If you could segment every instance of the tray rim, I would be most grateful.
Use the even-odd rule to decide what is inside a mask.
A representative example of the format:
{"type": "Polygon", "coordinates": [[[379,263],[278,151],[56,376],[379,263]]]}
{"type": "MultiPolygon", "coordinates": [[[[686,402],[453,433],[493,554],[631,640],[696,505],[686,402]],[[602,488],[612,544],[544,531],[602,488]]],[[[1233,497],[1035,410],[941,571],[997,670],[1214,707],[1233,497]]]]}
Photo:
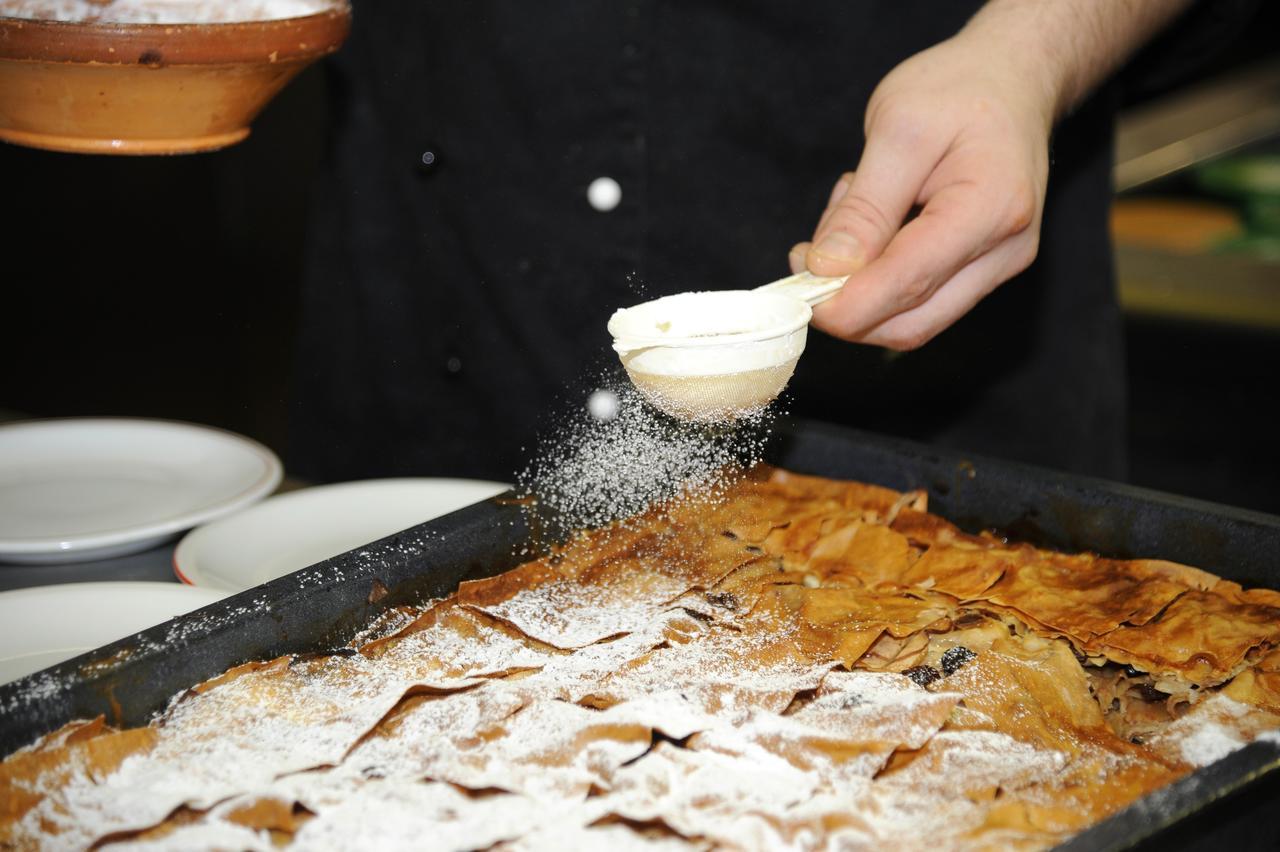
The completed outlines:
{"type": "MultiPolygon", "coordinates": [[[[510,525],[524,542],[530,533],[509,491],[240,593],[199,610],[0,687],[0,718],[12,719],[14,707],[39,702],[50,704],[75,689],[87,690],[113,672],[112,666],[125,668],[155,660],[162,669],[190,646],[218,640],[218,635],[237,628],[236,614],[259,607],[288,606],[291,600],[380,577],[378,569],[419,559],[429,547],[406,557],[405,542],[455,541],[474,533],[506,528],[504,514],[517,523],[510,525]],[[157,650],[176,629],[186,644],[157,650]],[[333,571],[360,565],[364,567],[334,582],[333,571]]],[[[1094,499],[1103,494],[1232,521],[1270,531],[1280,548],[1280,516],[1082,475],[1058,472],[1020,462],[1001,460],[824,423],[786,419],[775,428],[787,441],[828,440],[861,447],[863,451],[937,468],[958,468],[1012,475],[1094,499]]],[[[1059,850],[1126,849],[1167,833],[1184,820],[1280,772],[1280,742],[1256,742],[1141,799],[1067,840],[1059,850]],[[1173,789],[1190,797],[1171,814],[1153,820],[1152,798],[1173,789]]],[[[20,740],[7,724],[0,728],[0,760],[75,715],[20,740]]],[[[841,473],[816,474],[841,479],[841,473]]],[[[493,574],[507,566],[495,566],[493,574]]]]}

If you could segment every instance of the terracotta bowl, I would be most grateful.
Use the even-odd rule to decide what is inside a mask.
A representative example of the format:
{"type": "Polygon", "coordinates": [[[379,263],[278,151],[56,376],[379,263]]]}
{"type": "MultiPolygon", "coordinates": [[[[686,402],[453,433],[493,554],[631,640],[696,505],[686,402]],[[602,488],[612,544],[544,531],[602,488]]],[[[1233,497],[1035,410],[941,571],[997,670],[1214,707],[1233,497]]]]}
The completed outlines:
{"type": "Polygon", "coordinates": [[[289,19],[215,24],[140,24],[63,22],[0,17],[0,140],[58,151],[121,154],[173,154],[217,149],[243,140],[250,133],[249,123],[281,89],[307,65],[339,48],[350,29],[350,8],[345,3],[327,12],[289,19]]]}

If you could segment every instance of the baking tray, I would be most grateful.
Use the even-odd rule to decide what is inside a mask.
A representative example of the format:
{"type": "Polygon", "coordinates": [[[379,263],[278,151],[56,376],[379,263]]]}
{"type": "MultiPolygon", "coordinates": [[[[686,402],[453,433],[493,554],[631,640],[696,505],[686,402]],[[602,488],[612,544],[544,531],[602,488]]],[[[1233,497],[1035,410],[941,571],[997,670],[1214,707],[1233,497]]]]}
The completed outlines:
{"type": "MultiPolygon", "coordinates": [[[[535,537],[517,503],[499,496],[333,558],[25,678],[0,687],[0,755],[5,755],[69,720],[105,714],[114,725],[143,725],[179,691],[247,660],[327,650],[342,645],[377,614],[390,607],[449,594],[462,580],[500,573],[528,557],[516,554],[535,537]]],[[[766,454],[773,463],[800,472],[879,483],[897,489],[928,488],[931,510],[970,530],[993,529],[1042,545],[1070,550],[1090,550],[1118,558],[1146,556],[1188,563],[1249,585],[1280,587],[1280,517],[1202,502],[1118,484],[944,450],[825,424],[790,420],[777,429],[766,454]]],[[[1280,826],[1270,813],[1280,799],[1280,745],[1260,741],[1148,797],[1070,840],[1062,849],[1220,849],[1227,840],[1237,849],[1276,848],[1280,826]]]]}

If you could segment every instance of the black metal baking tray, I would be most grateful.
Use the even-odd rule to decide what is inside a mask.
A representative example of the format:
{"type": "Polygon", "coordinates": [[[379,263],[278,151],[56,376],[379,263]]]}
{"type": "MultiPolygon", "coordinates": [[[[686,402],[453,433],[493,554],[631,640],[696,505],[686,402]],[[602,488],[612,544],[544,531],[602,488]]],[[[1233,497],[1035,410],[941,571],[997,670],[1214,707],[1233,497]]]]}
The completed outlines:
{"type": "MultiPolygon", "coordinates": [[[[71,719],[105,714],[114,724],[144,725],[175,693],[244,661],[337,647],[387,607],[449,594],[464,579],[491,575],[515,566],[532,535],[520,507],[501,497],[475,505],[325,561],[0,688],[0,755],[7,754],[71,719]]],[[[1069,550],[1091,550],[1113,557],[1155,556],[1198,566],[1248,585],[1280,587],[1280,517],[1196,501],[1114,483],[942,450],[919,444],[811,422],[788,422],[768,449],[769,461],[796,471],[873,482],[899,489],[928,488],[931,510],[971,530],[996,529],[1023,540],[1069,550]]],[[[1280,802],[1280,745],[1257,742],[1151,796],[1073,838],[1061,848],[1073,850],[1142,848],[1181,849],[1221,848],[1227,837],[1236,849],[1278,847],[1280,824],[1269,814],[1280,802]]]]}

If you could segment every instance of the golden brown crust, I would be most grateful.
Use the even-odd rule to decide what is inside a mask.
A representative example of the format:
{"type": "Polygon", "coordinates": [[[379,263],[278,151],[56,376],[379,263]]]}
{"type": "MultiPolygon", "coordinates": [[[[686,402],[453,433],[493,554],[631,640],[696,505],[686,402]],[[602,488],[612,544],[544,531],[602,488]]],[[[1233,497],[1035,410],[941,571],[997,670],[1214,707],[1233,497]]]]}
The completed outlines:
{"type": "Polygon", "coordinates": [[[1223,595],[1211,590],[1189,589],[1169,604],[1159,617],[1137,626],[1122,625],[1087,646],[1106,656],[1127,661],[1145,670],[1174,675],[1202,685],[1215,685],[1235,674],[1248,653],[1255,649],[1273,647],[1280,639],[1280,608],[1250,602],[1252,598],[1237,594],[1223,595]]]}
{"type": "Polygon", "coordinates": [[[242,665],[187,691],[158,725],[117,733],[98,720],[70,724],[0,764],[0,845],[33,846],[53,836],[66,845],[155,840],[235,846],[246,828],[284,845],[317,827],[342,837],[345,796],[378,808],[403,799],[418,820],[437,803],[439,824],[474,816],[467,843],[500,845],[585,802],[591,819],[571,828],[581,844],[605,845],[609,831],[705,846],[751,846],[764,837],[828,836],[832,843],[887,847],[927,830],[938,848],[1044,848],[1194,768],[1173,733],[1206,723],[1245,739],[1280,723],[1280,592],[1244,589],[1198,569],[1156,560],[1113,561],[1090,554],[1060,554],[961,530],[928,512],[924,495],[758,468],[731,487],[724,502],[666,505],[607,529],[584,532],[556,551],[496,577],[469,582],[343,655],[285,657],[242,665]],[[259,747],[258,726],[298,734],[306,753],[267,740],[265,761],[219,777],[208,798],[156,788],[152,811],[131,821],[100,813],[92,831],[78,823],[76,807],[112,800],[98,785],[132,756],[138,784],[192,750],[213,753],[227,741],[259,747]],[[475,838],[509,816],[519,826],[475,838]],[[920,824],[897,824],[885,815],[907,812],[920,824]]]}

